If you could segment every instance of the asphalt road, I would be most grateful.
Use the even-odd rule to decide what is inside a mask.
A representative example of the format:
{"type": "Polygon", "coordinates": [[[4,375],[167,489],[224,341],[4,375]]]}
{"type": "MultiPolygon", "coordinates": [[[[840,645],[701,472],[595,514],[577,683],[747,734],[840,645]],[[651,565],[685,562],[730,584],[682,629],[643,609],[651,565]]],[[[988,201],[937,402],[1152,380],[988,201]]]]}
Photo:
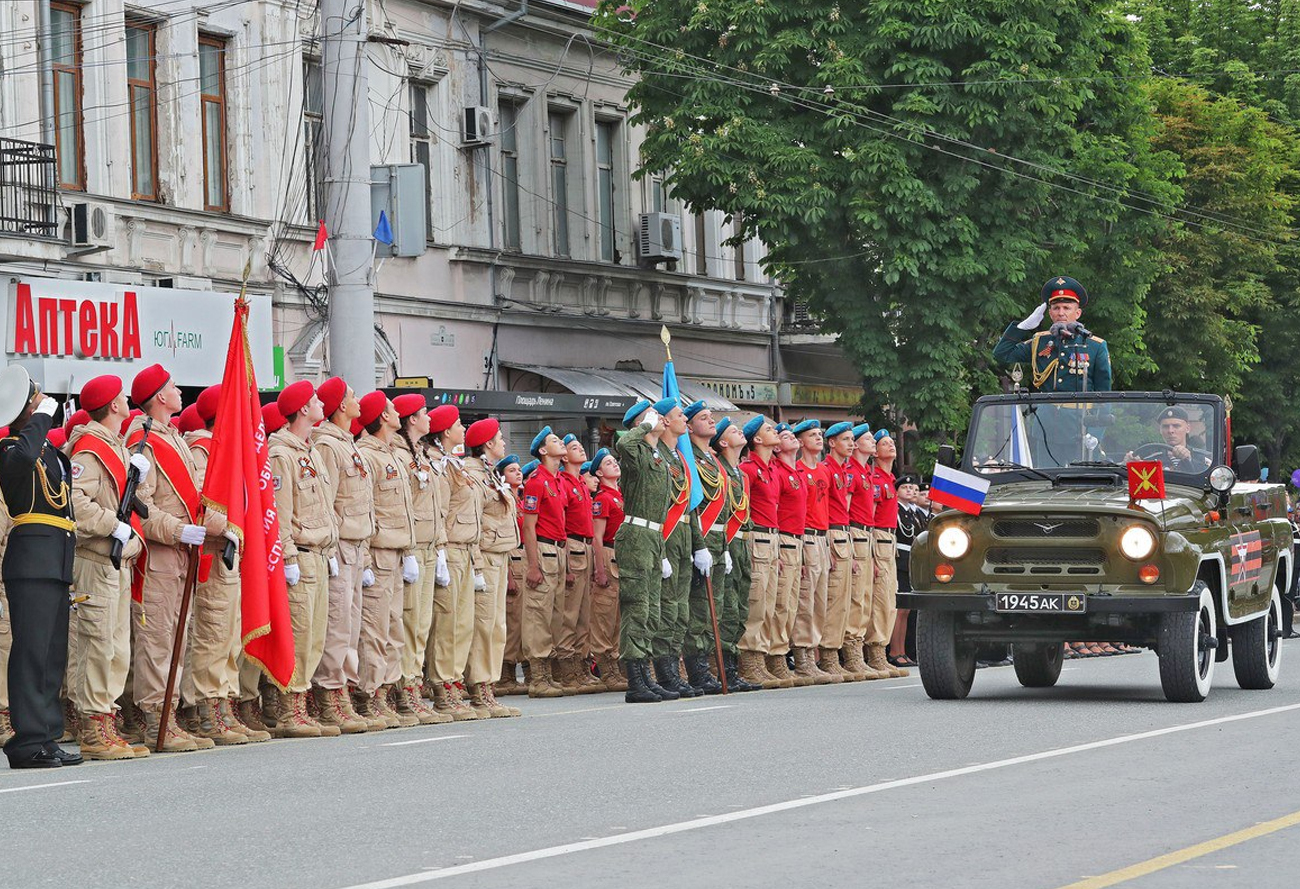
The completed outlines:
{"type": "Polygon", "coordinates": [[[41,772],[0,772],[0,887],[93,885],[360,889],[425,884],[477,887],[841,886],[920,887],[1291,887],[1300,863],[1300,642],[1285,641],[1281,684],[1269,693],[1237,690],[1229,664],[1220,664],[1210,699],[1196,706],[1164,702],[1152,654],[1068,662],[1057,689],[1021,690],[1010,667],[980,670],[968,701],[932,702],[917,678],[629,707],[613,694],[543,701],[514,698],[526,717],[321,740],[291,741],[41,772]]]}

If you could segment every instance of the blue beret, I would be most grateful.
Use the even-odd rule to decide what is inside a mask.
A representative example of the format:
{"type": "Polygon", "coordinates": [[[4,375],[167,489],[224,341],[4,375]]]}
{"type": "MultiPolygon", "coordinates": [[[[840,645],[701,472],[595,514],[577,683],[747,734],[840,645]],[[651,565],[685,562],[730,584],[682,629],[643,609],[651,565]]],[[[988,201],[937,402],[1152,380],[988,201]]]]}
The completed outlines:
{"type": "Polygon", "coordinates": [[[573,442],[578,440],[576,434],[570,433],[564,436],[562,440],[564,445],[566,446],[573,442]]]}
{"type": "Polygon", "coordinates": [[[747,442],[752,444],[754,438],[767,420],[763,415],[759,415],[747,421],[742,430],[747,442]]]}
{"type": "Polygon", "coordinates": [[[500,472],[504,471],[509,465],[521,463],[518,455],[514,454],[510,454],[495,463],[495,469],[500,472]]]}
{"type": "Polygon", "coordinates": [[[538,460],[534,459],[525,464],[521,467],[523,475],[526,478],[539,468],[540,464],[538,460]]]}
{"type": "Polygon", "coordinates": [[[529,453],[534,457],[539,457],[539,451],[545,442],[547,437],[552,434],[552,429],[549,425],[542,428],[533,439],[530,445],[529,453]]]}
{"type": "Polygon", "coordinates": [[[885,428],[881,428],[875,432],[874,437],[878,443],[882,438],[889,437],[892,439],[892,436],[889,431],[885,428]]]}
{"type": "Polygon", "coordinates": [[[826,438],[832,438],[847,432],[851,432],[853,428],[852,424],[848,422],[838,422],[828,428],[825,433],[826,438]]]}
{"type": "Polygon", "coordinates": [[[871,428],[868,423],[862,423],[853,427],[853,435],[855,440],[872,432],[871,428]]]}
{"type": "Polygon", "coordinates": [[[792,430],[789,424],[783,422],[776,425],[775,429],[779,433],[792,430]]]}
{"type": "Polygon", "coordinates": [[[679,399],[672,397],[665,397],[653,404],[653,409],[662,416],[666,416],[669,411],[674,408],[680,406],[679,399]]]}
{"type": "Polygon", "coordinates": [[[689,420],[705,409],[705,403],[703,400],[699,400],[692,403],[684,408],[684,413],[687,419],[689,420]]]}
{"type": "Polygon", "coordinates": [[[731,426],[732,422],[729,417],[725,417],[717,423],[715,433],[710,440],[710,445],[716,445],[720,439],[725,430],[731,426]]]}
{"type": "Polygon", "coordinates": [[[582,463],[580,469],[580,474],[590,474],[592,465],[591,461],[587,461],[582,463]]]}
{"type": "Polygon", "coordinates": [[[1042,288],[1041,295],[1042,300],[1049,303],[1054,299],[1072,299],[1078,302],[1081,308],[1086,306],[1089,298],[1085,289],[1077,280],[1067,276],[1055,276],[1047,281],[1042,288]]]}
{"type": "Polygon", "coordinates": [[[639,399],[625,414],[623,420],[623,425],[630,429],[638,416],[651,407],[651,402],[646,399],[639,399]]]}
{"type": "Polygon", "coordinates": [[[821,428],[820,420],[812,419],[808,419],[800,422],[794,426],[792,430],[796,436],[800,435],[808,431],[821,428]]]}
{"type": "Polygon", "coordinates": [[[594,475],[605,459],[611,456],[609,449],[601,447],[596,453],[591,462],[591,471],[594,475]]]}

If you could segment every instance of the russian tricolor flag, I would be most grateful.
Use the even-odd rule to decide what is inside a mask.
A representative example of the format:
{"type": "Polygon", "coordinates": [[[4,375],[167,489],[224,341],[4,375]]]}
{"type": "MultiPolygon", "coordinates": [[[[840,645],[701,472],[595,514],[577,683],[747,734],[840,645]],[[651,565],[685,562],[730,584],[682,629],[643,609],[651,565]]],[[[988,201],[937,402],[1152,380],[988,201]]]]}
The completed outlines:
{"type": "Polygon", "coordinates": [[[928,498],[933,502],[953,508],[972,515],[979,515],[991,482],[978,476],[936,464],[928,498]]]}

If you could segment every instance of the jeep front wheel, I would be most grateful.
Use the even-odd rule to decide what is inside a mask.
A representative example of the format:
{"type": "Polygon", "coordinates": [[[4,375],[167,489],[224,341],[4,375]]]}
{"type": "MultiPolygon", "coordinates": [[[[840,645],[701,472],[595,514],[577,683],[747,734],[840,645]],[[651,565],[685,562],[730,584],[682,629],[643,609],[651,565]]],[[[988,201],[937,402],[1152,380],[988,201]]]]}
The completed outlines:
{"type": "Polygon", "coordinates": [[[1021,685],[1028,688],[1045,688],[1054,686],[1059,678],[1063,663],[1063,643],[1031,644],[1012,644],[1012,657],[1014,670],[1021,685]]]}
{"type": "Polygon", "coordinates": [[[1239,686],[1243,689],[1264,690],[1273,688],[1278,678],[1281,650],[1280,639],[1282,632],[1282,607],[1279,592],[1274,588],[1267,614],[1232,628],[1232,657],[1234,670],[1239,686]]]}
{"type": "Polygon", "coordinates": [[[956,633],[956,617],[955,612],[924,610],[917,615],[916,642],[920,674],[926,692],[931,699],[961,699],[967,696],[972,685],[975,671],[975,645],[958,639],[956,633]]]}
{"type": "Polygon", "coordinates": [[[1208,587],[1204,581],[1197,581],[1191,592],[1198,597],[1198,609],[1193,612],[1166,613],[1162,615],[1158,633],[1158,652],[1161,683],[1166,699],[1172,702],[1198,703],[1204,700],[1211,687],[1214,667],[1217,630],[1215,607],[1208,587]]]}

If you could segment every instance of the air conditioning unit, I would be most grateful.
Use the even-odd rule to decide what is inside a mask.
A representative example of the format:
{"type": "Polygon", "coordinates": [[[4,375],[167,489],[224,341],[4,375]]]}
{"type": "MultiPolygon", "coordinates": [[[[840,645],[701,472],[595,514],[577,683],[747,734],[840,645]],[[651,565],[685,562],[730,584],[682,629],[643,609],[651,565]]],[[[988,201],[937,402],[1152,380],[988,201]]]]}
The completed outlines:
{"type": "Polygon", "coordinates": [[[682,257],[682,241],[680,217],[674,214],[654,212],[640,214],[640,234],[639,249],[640,259],[651,262],[668,261],[680,261],[682,257]]]}
{"type": "Polygon", "coordinates": [[[469,106],[464,109],[464,120],[462,145],[468,147],[485,145],[489,143],[494,134],[494,123],[491,109],[484,106],[469,106]]]}
{"type": "Polygon", "coordinates": [[[104,247],[111,247],[115,245],[116,233],[115,214],[112,205],[93,202],[73,202],[70,208],[70,245],[75,248],[104,247]]]}

